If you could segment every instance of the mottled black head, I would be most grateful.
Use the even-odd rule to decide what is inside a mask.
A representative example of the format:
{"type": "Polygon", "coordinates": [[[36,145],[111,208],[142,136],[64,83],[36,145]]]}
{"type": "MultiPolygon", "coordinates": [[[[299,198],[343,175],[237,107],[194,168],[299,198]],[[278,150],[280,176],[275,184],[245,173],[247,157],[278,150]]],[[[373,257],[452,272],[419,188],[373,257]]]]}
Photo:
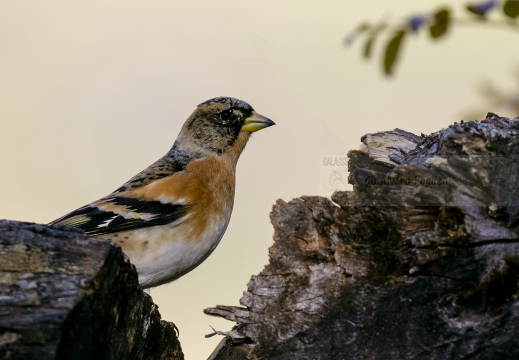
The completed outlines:
{"type": "Polygon", "coordinates": [[[251,132],[274,124],[272,121],[256,113],[252,107],[244,101],[228,97],[219,97],[201,103],[186,122],[187,129],[196,145],[220,154],[234,144],[240,132],[251,132]]]}

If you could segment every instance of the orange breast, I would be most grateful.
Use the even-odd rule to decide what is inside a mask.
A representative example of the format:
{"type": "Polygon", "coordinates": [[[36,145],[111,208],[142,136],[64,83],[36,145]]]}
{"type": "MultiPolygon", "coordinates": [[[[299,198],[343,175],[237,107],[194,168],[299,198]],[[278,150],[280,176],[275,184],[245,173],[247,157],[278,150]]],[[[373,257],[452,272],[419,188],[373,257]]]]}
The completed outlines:
{"type": "Polygon", "coordinates": [[[184,170],[156,181],[141,188],[132,190],[132,196],[145,200],[155,200],[159,199],[164,202],[171,203],[185,204],[190,207],[186,221],[190,222],[193,233],[189,238],[196,238],[215,222],[220,222],[222,218],[230,217],[234,199],[235,180],[234,165],[219,157],[209,157],[189,163],[184,170]]]}

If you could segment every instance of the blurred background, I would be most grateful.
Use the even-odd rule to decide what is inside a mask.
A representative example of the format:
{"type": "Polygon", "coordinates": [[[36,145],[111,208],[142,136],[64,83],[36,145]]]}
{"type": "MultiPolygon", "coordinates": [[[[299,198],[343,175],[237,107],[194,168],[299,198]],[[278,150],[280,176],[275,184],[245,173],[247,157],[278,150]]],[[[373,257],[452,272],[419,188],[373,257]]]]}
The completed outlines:
{"type": "MultiPolygon", "coordinates": [[[[363,60],[361,39],[346,47],[345,38],[363,21],[399,23],[408,16],[431,11],[444,4],[461,13],[466,1],[367,0],[363,1],[327,0],[317,2],[296,0],[255,2],[246,0],[198,1],[90,1],[86,2],[25,0],[0,2],[0,218],[45,223],[109,193],[168,151],[185,120],[199,103],[216,96],[233,96],[249,102],[258,112],[274,120],[278,125],[255,134],[238,162],[236,202],[230,225],[219,247],[199,268],[173,283],[154,289],[151,294],[165,320],[172,321],[180,328],[180,340],[187,359],[205,359],[221,339],[217,336],[207,339],[203,336],[212,332],[210,325],[219,330],[229,330],[234,323],[204,315],[202,309],[220,304],[237,305],[251,275],[260,272],[267,261],[273,233],[268,215],[278,197],[287,201],[302,195],[330,195],[333,190],[323,184],[323,157],[344,158],[349,149],[358,148],[362,134],[399,128],[418,134],[433,132],[469,116],[482,118],[488,110],[504,116],[517,116],[512,109],[496,105],[485,90],[491,84],[507,93],[518,93],[519,32],[496,26],[460,26],[439,41],[431,42],[425,32],[407,38],[392,78],[383,76],[381,61],[385,36],[374,47],[371,61],[363,60]]],[[[338,167],[339,172],[346,174],[346,166],[338,167]]]]}

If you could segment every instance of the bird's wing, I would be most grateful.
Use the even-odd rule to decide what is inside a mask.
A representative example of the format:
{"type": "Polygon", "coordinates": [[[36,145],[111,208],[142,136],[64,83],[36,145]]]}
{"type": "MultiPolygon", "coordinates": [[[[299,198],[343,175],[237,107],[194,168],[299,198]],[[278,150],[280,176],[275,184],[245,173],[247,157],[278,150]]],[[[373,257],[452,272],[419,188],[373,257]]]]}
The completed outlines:
{"type": "Polygon", "coordinates": [[[190,206],[190,205],[183,202],[167,202],[148,200],[122,196],[118,196],[114,194],[78,209],[48,224],[51,225],[62,225],[83,229],[87,234],[100,235],[171,223],[180,222],[185,218],[190,206]]]}

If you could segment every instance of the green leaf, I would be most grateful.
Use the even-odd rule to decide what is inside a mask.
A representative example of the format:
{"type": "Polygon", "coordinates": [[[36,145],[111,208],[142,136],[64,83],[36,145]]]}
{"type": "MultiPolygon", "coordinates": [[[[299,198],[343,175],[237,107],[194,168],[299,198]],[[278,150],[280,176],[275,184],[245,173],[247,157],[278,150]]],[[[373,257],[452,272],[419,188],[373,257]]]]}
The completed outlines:
{"type": "Polygon", "coordinates": [[[519,15],[519,1],[517,0],[508,0],[504,3],[503,7],[503,11],[505,15],[513,19],[517,18],[519,15]]]}
{"type": "Polygon", "coordinates": [[[433,19],[429,28],[430,35],[433,39],[437,39],[446,34],[446,33],[449,28],[450,20],[450,13],[449,9],[444,8],[439,10],[433,15],[433,19]]]}
{"type": "Polygon", "coordinates": [[[367,36],[366,39],[363,50],[363,57],[367,59],[371,57],[373,49],[374,44],[376,40],[380,33],[382,33],[388,26],[386,23],[382,22],[370,28],[367,36]]]}
{"type": "Polygon", "coordinates": [[[372,33],[366,40],[365,44],[364,45],[363,54],[364,58],[369,59],[371,56],[374,42],[376,38],[377,33],[372,33]]]}
{"type": "Polygon", "coordinates": [[[402,42],[406,34],[406,30],[400,30],[390,39],[386,47],[384,57],[384,73],[387,75],[391,75],[393,71],[393,68],[398,57],[402,42]]]}
{"type": "Polygon", "coordinates": [[[360,34],[361,33],[370,29],[371,27],[371,25],[369,23],[365,22],[360,24],[359,25],[355,31],[360,34]]]}
{"type": "Polygon", "coordinates": [[[360,24],[357,28],[350,32],[346,37],[344,41],[346,45],[350,45],[363,33],[371,29],[371,25],[365,22],[360,24]]]}

